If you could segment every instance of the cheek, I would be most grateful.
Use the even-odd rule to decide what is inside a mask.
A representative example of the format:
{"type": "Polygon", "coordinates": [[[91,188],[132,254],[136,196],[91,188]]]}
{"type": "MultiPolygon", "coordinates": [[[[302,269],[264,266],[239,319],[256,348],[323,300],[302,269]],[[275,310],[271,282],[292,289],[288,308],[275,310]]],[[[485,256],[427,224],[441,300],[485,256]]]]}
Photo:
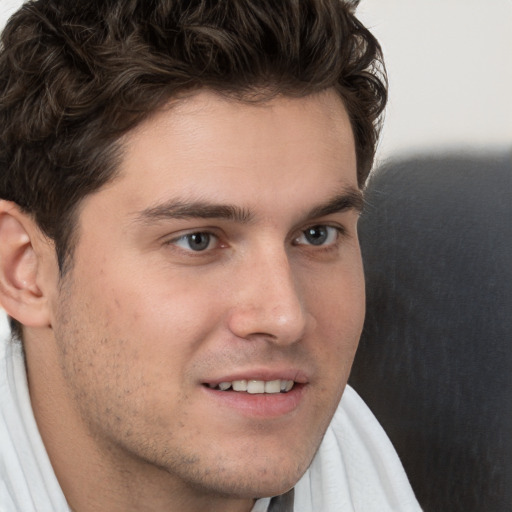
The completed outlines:
{"type": "Polygon", "coordinates": [[[311,280],[306,282],[305,286],[309,309],[321,327],[334,336],[338,335],[346,338],[359,337],[362,327],[365,311],[365,287],[362,266],[356,258],[353,265],[336,268],[325,274],[322,279],[311,280]]]}
{"type": "Polygon", "coordinates": [[[146,380],[160,381],[162,387],[168,392],[172,392],[172,387],[186,377],[187,371],[203,345],[218,334],[222,304],[219,295],[195,282],[177,275],[156,279],[149,273],[141,273],[132,280],[119,279],[115,282],[110,281],[110,286],[101,296],[97,314],[102,318],[104,334],[113,341],[123,341],[123,359],[129,364],[131,359],[132,372],[140,372],[146,380]]]}
{"type": "Polygon", "coordinates": [[[330,274],[321,287],[317,286],[311,292],[310,311],[316,322],[317,336],[318,343],[322,348],[320,356],[323,360],[325,371],[336,377],[346,381],[352,364],[363,326],[365,311],[365,298],[364,279],[361,266],[357,264],[348,268],[338,269],[338,271],[330,274]]]}

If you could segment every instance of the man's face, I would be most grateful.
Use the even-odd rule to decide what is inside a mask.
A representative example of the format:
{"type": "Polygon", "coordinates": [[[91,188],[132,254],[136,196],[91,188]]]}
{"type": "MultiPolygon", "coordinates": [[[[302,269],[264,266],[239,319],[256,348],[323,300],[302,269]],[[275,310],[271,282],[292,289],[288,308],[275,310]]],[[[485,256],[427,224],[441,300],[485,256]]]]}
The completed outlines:
{"type": "Polygon", "coordinates": [[[363,276],[356,230],[359,202],[354,144],[349,121],[339,98],[332,91],[299,99],[278,98],[263,104],[248,105],[203,91],[158,113],[126,137],[119,177],[84,201],[81,207],[74,264],[53,301],[53,326],[58,368],[82,429],[108,464],[126,470],[158,468],[175,484],[208,493],[252,497],[278,494],[293,486],[307,468],[316,451],[343,392],[361,330],[364,311],[363,276]]]}

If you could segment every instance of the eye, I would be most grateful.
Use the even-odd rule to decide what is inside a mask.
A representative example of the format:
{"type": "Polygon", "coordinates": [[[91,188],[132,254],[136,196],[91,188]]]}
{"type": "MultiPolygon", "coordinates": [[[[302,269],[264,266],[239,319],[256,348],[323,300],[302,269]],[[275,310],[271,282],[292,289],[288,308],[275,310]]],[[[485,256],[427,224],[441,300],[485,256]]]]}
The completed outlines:
{"type": "Polygon", "coordinates": [[[322,246],[334,244],[338,238],[340,230],[337,228],[331,226],[321,225],[317,225],[308,228],[302,232],[300,236],[293,241],[297,245],[305,245],[322,246]]]}
{"type": "Polygon", "coordinates": [[[216,236],[207,232],[195,232],[193,233],[189,233],[171,241],[170,243],[179,247],[184,250],[197,252],[206,251],[207,249],[211,249],[219,242],[216,236]]]}

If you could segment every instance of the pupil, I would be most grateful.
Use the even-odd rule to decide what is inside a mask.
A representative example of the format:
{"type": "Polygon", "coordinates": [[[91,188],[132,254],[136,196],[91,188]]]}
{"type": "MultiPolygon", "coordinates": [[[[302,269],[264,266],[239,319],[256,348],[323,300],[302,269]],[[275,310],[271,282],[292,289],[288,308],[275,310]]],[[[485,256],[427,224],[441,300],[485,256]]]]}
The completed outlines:
{"type": "Polygon", "coordinates": [[[210,242],[210,238],[209,234],[205,233],[195,233],[188,236],[188,240],[190,248],[195,251],[201,251],[207,248],[210,242]]]}
{"type": "Polygon", "coordinates": [[[319,245],[323,244],[326,240],[328,235],[326,227],[317,226],[310,228],[305,232],[305,236],[309,243],[313,245],[319,245]]]}

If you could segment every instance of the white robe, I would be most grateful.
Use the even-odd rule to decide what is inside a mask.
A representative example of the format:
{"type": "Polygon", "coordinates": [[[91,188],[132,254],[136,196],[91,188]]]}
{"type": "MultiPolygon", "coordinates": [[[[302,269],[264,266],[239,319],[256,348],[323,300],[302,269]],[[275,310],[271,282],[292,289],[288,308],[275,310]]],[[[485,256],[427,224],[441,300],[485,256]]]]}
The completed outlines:
{"type": "MultiPolygon", "coordinates": [[[[352,388],[347,387],[340,404],[310,467],[295,487],[294,512],[414,512],[420,510],[398,457],[386,435],[370,411],[352,388]]],[[[0,512],[71,512],[57,480],[37,427],[31,406],[22,351],[19,344],[4,340],[0,344],[0,512]]],[[[271,498],[257,500],[252,512],[266,512],[271,498]]]]}

